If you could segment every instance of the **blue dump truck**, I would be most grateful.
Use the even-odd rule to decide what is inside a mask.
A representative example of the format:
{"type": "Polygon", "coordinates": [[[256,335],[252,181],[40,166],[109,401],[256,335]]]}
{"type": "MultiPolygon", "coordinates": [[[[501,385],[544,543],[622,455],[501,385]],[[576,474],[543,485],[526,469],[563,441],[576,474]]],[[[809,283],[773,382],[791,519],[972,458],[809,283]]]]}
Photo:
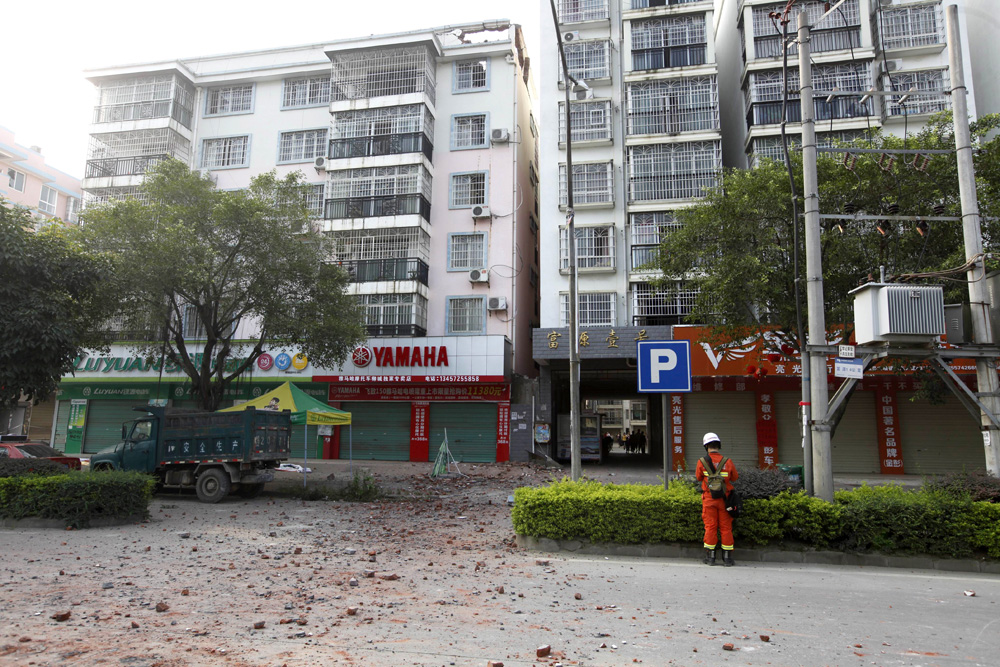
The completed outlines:
{"type": "Polygon", "coordinates": [[[290,455],[291,412],[250,409],[233,412],[193,412],[160,407],[136,407],[146,415],[122,425],[122,442],[91,456],[91,471],[122,470],[146,472],[157,477],[159,485],[164,488],[194,488],[201,503],[218,503],[234,489],[244,498],[253,498],[260,494],[266,482],[274,480],[274,469],[290,455]]]}

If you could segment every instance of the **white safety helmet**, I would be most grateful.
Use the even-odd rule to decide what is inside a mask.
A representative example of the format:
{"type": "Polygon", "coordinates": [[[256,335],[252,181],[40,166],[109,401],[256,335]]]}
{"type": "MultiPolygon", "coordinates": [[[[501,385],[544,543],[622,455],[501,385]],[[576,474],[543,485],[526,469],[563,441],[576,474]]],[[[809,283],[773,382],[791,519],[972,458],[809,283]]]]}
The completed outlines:
{"type": "Polygon", "coordinates": [[[716,443],[721,447],[721,440],[717,434],[712,432],[707,432],[703,437],[703,446],[707,448],[711,443],[716,443]]]}

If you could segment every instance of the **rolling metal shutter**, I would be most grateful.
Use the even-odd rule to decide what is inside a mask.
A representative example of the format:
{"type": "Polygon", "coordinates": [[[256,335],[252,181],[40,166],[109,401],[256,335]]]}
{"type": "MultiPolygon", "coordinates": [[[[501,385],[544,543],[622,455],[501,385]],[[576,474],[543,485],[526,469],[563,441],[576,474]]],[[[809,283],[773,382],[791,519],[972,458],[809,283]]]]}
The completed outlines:
{"type": "MultiPolygon", "coordinates": [[[[342,408],[352,413],[352,433],[346,428],[341,428],[340,459],[346,459],[353,455],[353,459],[372,460],[394,460],[405,461],[409,460],[411,406],[409,402],[345,402],[342,408]]],[[[301,443],[301,432],[298,441],[301,443]]]]}
{"type": "Polygon", "coordinates": [[[429,456],[432,461],[436,456],[447,429],[449,448],[453,457],[460,462],[496,462],[498,406],[494,403],[432,403],[430,407],[430,439],[429,456]]]}
{"type": "Polygon", "coordinates": [[[839,424],[832,440],[832,465],[834,474],[856,473],[865,474],[880,474],[876,409],[874,394],[870,391],[856,391],[849,401],[844,415],[839,424]]]}
{"type": "Polygon", "coordinates": [[[896,394],[901,429],[904,470],[906,474],[939,474],[964,470],[981,469],[985,467],[985,454],[979,424],[954,396],[949,394],[943,405],[931,405],[925,400],[911,402],[912,392],[896,394]]]}
{"type": "Polygon", "coordinates": [[[55,416],[56,400],[51,398],[32,407],[31,409],[27,434],[29,439],[35,441],[44,441],[48,442],[52,437],[52,424],[55,416]]]}
{"type": "Polygon", "coordinates": [[[801,399],[801,392],[797,391],[773,392],[778,436],[778,463],[792,465],[803,465],[802,432],[799,410],[799,403],[801,399]]]}
{"type": "MultiPolygon", "coordinates": [[[[305,447],[306,443],[306,425],[291,425],[290,440],[291,447],[290,460],[304,458],[305,447]]],[[[320,458],[322,447],[319,440],[318,425],[313,424],[308,426],[308,441],[309,447],[308,460],[314,460],[320,458]]],[[[358,458],[356,454],[357,450],[355,448],[355,458],[358,458]]],[[[343,433],[346,435],[346,428],[343,433]]]]}
{"type": "Polygon", "coordinates": [[[134,420],[143,416],[144,412],[134,411],[133,407],[146,407],[145,401],[137,403],[130,401],[108,400],[89,401],[87,406],[86,425],[83,443],[83,452],[92,453],[121,442],[121,428],[123,422],[134,420]]]}
{"type": "Polygon", "coordinates": [[[56,422],[56,427],[52,445],[56,449],[65,451],[71,400],[59,400],[57,406],[55,418],[56,422]]]}
{"type": "Polygon", "coordinates": [[[722,439],[722,453],[732,459],[738,470],[745,468],[756,468],[758,457],[755,420],[755,395],[751,392],[702,392],[687,394],[684,399],[685,411],[685,460],[689,471],[694,472],[698,460],[706,453],[701,441],[706,432],[714,432],[722,439]]]}

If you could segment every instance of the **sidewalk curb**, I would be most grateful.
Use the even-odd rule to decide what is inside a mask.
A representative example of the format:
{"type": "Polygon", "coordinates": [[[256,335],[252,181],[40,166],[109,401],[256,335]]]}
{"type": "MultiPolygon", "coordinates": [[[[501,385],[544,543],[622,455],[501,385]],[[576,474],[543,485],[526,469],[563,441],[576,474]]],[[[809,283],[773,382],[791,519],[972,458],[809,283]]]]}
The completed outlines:
{"type": "MultiPolygon", "coordinates": [[[[979,573],[1000,575],[1000,562],[965,559],[947,559],[922,556],[904,556],[877,554],[856,554],[833,551],[794,551],[777,548],[764,548],[744,549],[737,547],[735,553],[737,562],[790,563],[929,570],[979,573]]],[[[516,535],[516,545],[529,550],[623,557],[666,558],[700,560],[704,557],[704,548],[687,544],[673,543],[626,545],[607,543],[592,543],[582,540],[557,540],[521,535],[516,535]]]]}
{"type": "MultiPolygon", "coordinates": [[[[23,519],[14,519],[4,518],[0,519],[0,529],[10,530],[33,529],[45,529],[68,530],[67,520],[61,519],[50,519],[35,517],[28,517],[23,519]]],[[[87,527],[74,530],[85,530],[89,528],[100,528],[148,522],[146,518],[141,515],[130,515],[132,516],[119,518],[115,517],[96,517],[91,519],[87,527]]]]}

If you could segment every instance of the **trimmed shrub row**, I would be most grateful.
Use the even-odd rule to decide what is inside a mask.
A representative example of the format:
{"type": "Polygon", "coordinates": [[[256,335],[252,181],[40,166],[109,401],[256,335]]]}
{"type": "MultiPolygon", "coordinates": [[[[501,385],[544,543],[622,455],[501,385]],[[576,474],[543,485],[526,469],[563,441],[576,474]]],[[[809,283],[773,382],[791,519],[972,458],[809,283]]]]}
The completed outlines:
{"type": "MultiPolygon", "coordinates": [[[[1000,559],[1000,505],[973,501],[970,497],[936,490],[910,491],[893,485],[836,492],[834,504],[786,490],[772,497],[745,499],[743,515],[734,522],[737,544],[761,545],[776,542],[792,542],[812,547],[863,553],[872,552],[931,555],[941,557],[967,557],[984,553],[1000,559]]],[[[524,487],[516,490],[512,518],[515,533],[553,539],[583,539],[598,543],[635,544],[665,542],[703,542],[700,493],[689,483],[671,483],[668,490],[658,486],[602,484],[594,481],[575,482],[564,480],[545,487],[524,487]]]]}
{"type": "Polygon", "coordinates": [[[0,518],[16,519],[32,517],[65,521],[67,526],[75,528],[88,527],[94,518],[126,519],[134,516],[148,518],[148,507],[155,484],[154,478],[141,473],[114,471],[97,475],[85,472],[72,471],[56,475],[25,475],[0,478],[0,518]]]}

